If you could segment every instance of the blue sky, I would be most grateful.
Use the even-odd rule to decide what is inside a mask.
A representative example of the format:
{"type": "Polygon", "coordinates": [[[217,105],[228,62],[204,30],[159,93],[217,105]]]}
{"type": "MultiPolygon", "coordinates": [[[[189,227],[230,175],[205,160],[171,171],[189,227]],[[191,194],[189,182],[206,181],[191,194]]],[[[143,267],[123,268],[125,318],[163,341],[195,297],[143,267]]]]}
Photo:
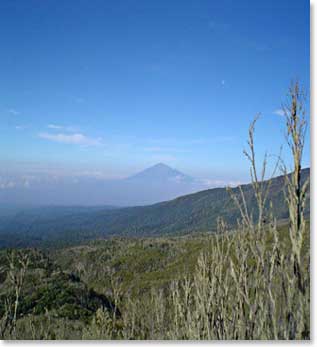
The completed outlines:
{"type": "MultiPolygon", "coordinates": [[[[248,167],[242,152],[246,144],[248,125],[257,112],[263,113],[256,131],[256,142],[259,158],[266,150],[276,155],[283,140],[283,119],[278,113],[291,79],[298,78],[309,93],[309,1],[300,0],[236,1],[189,1],[153,1],[149,0],[101,1],[95,0],[77,1],[27,1],[1,0],[0,5],[0,40],[1,44],[0,65],[1,76],[0,91],[0,159],[2,170],[9,172],[47,172],[53,169],[62,173],[99,170],[109,177],[127,176],[161,161],[190,175],[218,180],[248,180],[248,167]]],[[[304,165],[309,166],[309,151],[305,150],[304,165]]]]}

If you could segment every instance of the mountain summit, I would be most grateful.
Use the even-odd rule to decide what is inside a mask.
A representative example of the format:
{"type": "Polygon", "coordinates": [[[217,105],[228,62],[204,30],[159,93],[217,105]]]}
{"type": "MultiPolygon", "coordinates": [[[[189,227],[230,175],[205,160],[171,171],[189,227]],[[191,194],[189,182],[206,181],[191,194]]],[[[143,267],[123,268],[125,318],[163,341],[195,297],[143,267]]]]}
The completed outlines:
{"type": "Polygon", "coordinates": [[[144,183],[151,182],[158,182],[167,181],[183,183],[190,183],[195,182],[193,178],[175,169],[174,169],[163,163],[159,163],[142,171],[128,178],[129,181],[139,181],[144,183]]]}
{"type": "Polygon", "coordinates": [[[107,180],[100,177],[86,177],[84,176],[64,177],[54,180],[49,177],[45,180],[33,181],[26,187],[22,177],[19,185],[18,183],[9,189],[1,189],[1,176],[0,179],[0,203],[11,204],[40,205],[100,205],[123,206],[143,205],[150,204],[172,199],[177,197],[202,190],[207,187],[196,179],[186,175],[181,172],[162,163],[159,163],[125,179],[117,179],[107,180]]]}

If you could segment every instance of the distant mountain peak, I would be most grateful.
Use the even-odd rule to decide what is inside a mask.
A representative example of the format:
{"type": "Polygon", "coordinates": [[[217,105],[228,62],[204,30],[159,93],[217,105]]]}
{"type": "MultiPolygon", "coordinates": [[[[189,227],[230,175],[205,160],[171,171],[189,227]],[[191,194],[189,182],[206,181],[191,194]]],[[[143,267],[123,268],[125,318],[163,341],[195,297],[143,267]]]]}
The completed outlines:
{"type": "Polygon", "coordinates": [[[172,169],[171,167],[161,162],[158,163],[150,167],[151,168],[165,168],[172,169]]]}
{"type": "Polygon", "coordinates": [[[194,179],[171,167],[165,164],[160,162],[134,175],[129,177],[128,180],[138,180],[150,181],[148,180],[155,181],[174,181],[178,182],[183,181],[193,181],[194,179]]]}

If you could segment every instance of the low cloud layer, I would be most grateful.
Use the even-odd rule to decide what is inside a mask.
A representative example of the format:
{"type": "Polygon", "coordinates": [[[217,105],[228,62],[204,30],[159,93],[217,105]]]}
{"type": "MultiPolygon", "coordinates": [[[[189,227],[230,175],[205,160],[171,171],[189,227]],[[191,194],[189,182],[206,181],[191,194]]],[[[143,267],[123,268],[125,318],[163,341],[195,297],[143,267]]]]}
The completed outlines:
{"type": "Polygon", "coordinates": [[[99,138],[91,138],[84,135],[80,133],[71,134],[59,133],[52,133],[42,132],[38,134],[40,138],[55,142],[66,144],[80,145],[87,146],[96,146],[101,145],[101,139],[99,138]]]}
{"type": "Polygon", "coordinates": [[[275,115],[284,116],[284,112],[283,109],[277,109],[273,112],[275,115]]]}

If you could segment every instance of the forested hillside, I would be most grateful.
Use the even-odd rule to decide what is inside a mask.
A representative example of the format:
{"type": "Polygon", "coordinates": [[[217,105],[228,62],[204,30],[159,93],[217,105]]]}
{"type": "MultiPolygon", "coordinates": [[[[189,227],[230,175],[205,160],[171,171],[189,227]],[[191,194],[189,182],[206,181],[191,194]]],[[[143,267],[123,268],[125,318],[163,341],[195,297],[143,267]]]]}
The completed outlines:
{"type": "MultiPolygon", "coordinates": [[[[220,287],[212,282],[222,275],[221,289],[236,291],[237,286],[226,267],[231,265],[229,260],[245,252],[244,262],[250,263],[246,280],[264,288],[266,284],[266,272],[260,275],[257,271],[257,259],[250,248],[250,235],[237,234],[218,237],[216,235],[149,238],[115,238],[90,242],[85,245],[54,250],[41,251],[33,249],[0,251],[0,333],[4,339],[168,339],[192,339],[233,338],[229,331],[222,332],[216,324],[220,324],[222,317],[210,317],[211,321],[206,320],[209,310],[220,308],[221,300],[230,301],[229,305],[222,303],[229,310],[224,318],[228,318],[238,312],[239,296],[224,293],[220,294],[220,287]],[[19,293],[16,319],[7,312],[9,305],[14,306],[16,289],[19,293]],[[242,248],[232,248],[230,257],[226,258],[226,248],[240,242],[242,248]],[[196,293],[197,289],[207,292],[196,293]],[[210,325],[211,331],[206,329],[210,325]]],[[[261,289],[257,297],[251,299],[257,310],[253,319],[263,319],[267,327],[262,330],[259,325],[251,334],[248,326],[234,330],[237,338],[275,338],[268,326],[270,317],[268,313],[269,303],[265,292],[261,289]]],[[[276,246],[271,230],[258,237],[257,243],[263,247],[263,257],[271,257],[276,246]]],[[[276,286],[273,293],[281,319],[288,315],[284,300],[298,300],[294,288],[294,299],[278,290],[282,287],[276,286]]],[[[288,226],[279,227],[279,251],[283,255],[288,253],[291,245],[288,235],[288,226]]],[[[285,271],[290,271],[286,258],[277,260],[275,271],[285,285],[289,284],[285,271]]],[[[302,253],[303,269],[309,268],[309,232],[305,232],[302,253]]],[[[277,338],[283,338],[283,331],[291,339],[296,327],[280,325],[277,338]]],[[[303,326],[304,338],[309,337],[309,326],[303,326]]],[[[309,272],[304,272],[304,280],[309,279],[309,272]]],[[[252,287],[248,287],[248,295],[253,295],[252,287]]],[[[248,319],[241,312],[241,319],[248,319]]]]}

